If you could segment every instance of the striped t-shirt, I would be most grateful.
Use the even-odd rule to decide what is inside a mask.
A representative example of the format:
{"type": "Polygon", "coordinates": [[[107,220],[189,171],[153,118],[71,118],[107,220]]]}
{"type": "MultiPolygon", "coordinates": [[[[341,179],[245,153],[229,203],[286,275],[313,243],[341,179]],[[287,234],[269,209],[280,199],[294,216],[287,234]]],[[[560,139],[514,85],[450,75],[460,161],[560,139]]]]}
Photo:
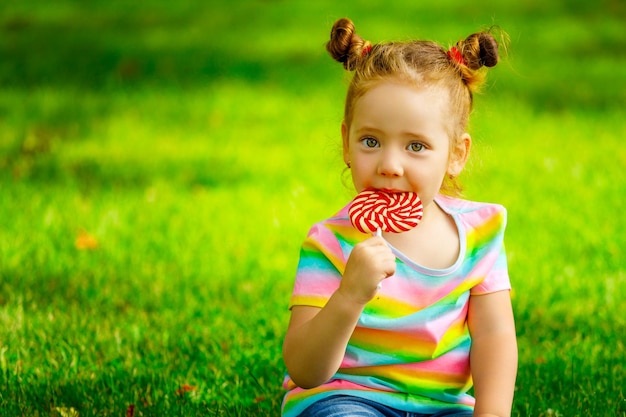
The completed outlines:
{"type": "MultiPolygon", "coordinates": [[[[313,403],[332,395],[350,395],[366,398],[400,410],[423,413],[433,413],[443,409],[473,409],[474,399],[468,392],[472,385],[469,363],[471,341],[466,320],[470,296],[510,289],[503,239],[506,222],[506,210],[500,205],[473,202],[439,195],[434,201],[455,220],[461,242],[459,258],[450,268],[437,270],[426,268],[413,262],[393,247],[397,263],[395,275],[385,280],[380,291],[366,306],[349,341],[344,358],[337,373],[326,383],[311,389],[298,388],[286,374],[284,386],[288,391],[283,402],[283,416],[296,416],[313,403]]],[[[351,251],[356,244],[371,237],[354,229],[348,217],[348,206],[335,216],[314,225],[302,246],[290,307],[297,305],[323,307],[338,287],[351,251]]]]}

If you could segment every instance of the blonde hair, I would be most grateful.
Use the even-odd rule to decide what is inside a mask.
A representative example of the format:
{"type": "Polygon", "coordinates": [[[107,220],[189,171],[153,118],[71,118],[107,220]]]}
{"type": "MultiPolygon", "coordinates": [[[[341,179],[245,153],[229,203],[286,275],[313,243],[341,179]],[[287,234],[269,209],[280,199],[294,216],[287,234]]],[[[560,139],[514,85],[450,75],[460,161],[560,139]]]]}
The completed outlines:
{"type": "MultiPolygon", "coordinates": [[[[494,67],[499,59],[497,40],[488,32],[475,33],[458,42],[448,51],[435,42],[418,40],[405,42],[395,42],[372,44],[357,34],[353,23],[350,19],[342,18],[335,22],[331,30],[330,39],[325,48],[334,59],[343,64],[345,69],[354,73],[347,92],[344,113],[344,122],[350,127],[354,103],[375,85],[384,80],[393,79],[418,87],[438,86],[449,92],[450,102],[449,108],[452,122],[447,128],[450,134],[451,146],[459,139],[466,129],[473,103],[473,95],[483,83],[484,77],[483,67],[494,67]]],[[[441,190],[452,194],[458,194],[461,189],[455,179],[447,178],[441,190]]]]}

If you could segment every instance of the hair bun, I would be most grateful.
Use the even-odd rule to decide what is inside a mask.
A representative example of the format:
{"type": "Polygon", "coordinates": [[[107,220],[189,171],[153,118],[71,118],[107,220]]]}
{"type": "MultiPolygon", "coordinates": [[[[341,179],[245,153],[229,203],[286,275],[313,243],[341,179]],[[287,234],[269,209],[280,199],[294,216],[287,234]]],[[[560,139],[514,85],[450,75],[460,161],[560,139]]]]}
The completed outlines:
{"type": "Polygon", "coordinates": [[[360,36],[356,34],[355,27],[352,21],[347,18],[341,18],[335,22],[331,30],[329,42],[326,44],[326,48],[333,59],[343,64],[344,68],[348,70],[354,70],[358,61],[363,55],[363,50],[372,44],[363,40],[360,36]]]}
{"type": "Polygon", "coordinates": [[[492,35],[486,32],[470,34],[465,40],[462,40],[457,43],[457,48],[461,53],[466,66],[472,70],[477,70],[484,66],[488,67],[492,67],[497,64],[499,59],[498,50],[498,43],[492,35]]]}
{"type": "Polygon", "coordinates": [[[448,56],[451,62],[458,70],[461,77],[465,83],[472,92],[476,91],[482,82],[483,74],[478,70],[484,67],[494,67],[499,61],[499,44],[490,32],[478,32],[470,35],[466,38],[458,41],[455,46],[448,51],[448,56]]]}
{"type": "Polygon", "coordinates": [[[494,37],[487,33],[484,32],[480,33],[478,38],[479,48],[479,53],[480,63],[484,66],[489,67],[493,67],[498,63],[499,59],[498,48],[498,44],[494,37]]]}

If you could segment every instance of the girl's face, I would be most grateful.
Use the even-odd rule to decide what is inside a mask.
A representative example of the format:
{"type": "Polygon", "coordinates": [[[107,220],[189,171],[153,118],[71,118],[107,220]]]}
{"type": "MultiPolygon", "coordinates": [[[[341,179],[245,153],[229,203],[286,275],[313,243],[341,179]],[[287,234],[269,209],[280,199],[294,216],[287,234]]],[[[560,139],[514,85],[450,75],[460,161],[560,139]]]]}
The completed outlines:
{"type": "Polygon", "coordinates": [[[448,107],[448,93],[440,88],[419,89],[398,82],[384,81],[376,85],[357,100],[353,108],[351,126],[342,125],[344,160],[351,168],[353,182],[357,192],[370,188],[391,192],[410,191],[418,193],[426,209],[439,191],[446,175],[459,175],[468,156],[471,139],[466,133],[452,146],[446,127],[446,118],[448,107]]]}

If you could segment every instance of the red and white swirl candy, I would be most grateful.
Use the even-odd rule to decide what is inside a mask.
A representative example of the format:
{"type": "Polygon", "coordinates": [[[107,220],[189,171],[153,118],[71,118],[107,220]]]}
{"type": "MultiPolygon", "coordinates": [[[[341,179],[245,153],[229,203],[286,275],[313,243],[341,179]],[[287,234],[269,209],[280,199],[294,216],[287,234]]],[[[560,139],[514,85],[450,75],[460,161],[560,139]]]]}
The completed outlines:
{"type": "Polygon", "coordinates": [[[405,192],[391,193],[375,190],[365,190],[358,194],[352,202],[349,211],[349,217],[353,225],[360,231],[364,233],[375,233],[379,231],[400,233],[410,230],[418,225],[422,218],[423,214],[423,208],[422,203],[418,195],[413,192],[405,192]]]}

